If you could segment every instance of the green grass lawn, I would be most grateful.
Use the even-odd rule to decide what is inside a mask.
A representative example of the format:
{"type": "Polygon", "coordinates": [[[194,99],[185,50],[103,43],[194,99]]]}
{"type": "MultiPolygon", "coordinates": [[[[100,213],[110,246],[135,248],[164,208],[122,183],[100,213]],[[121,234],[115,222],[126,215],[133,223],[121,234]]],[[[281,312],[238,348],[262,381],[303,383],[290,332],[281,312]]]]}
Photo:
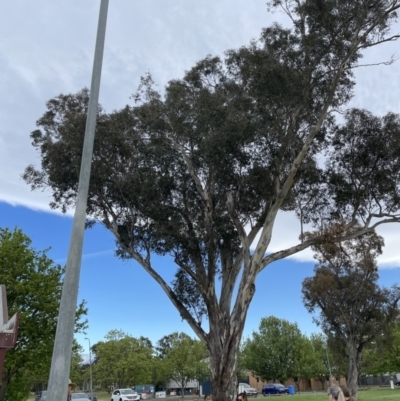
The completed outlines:
{"type": "MultiPolygon", "coordinates": [[[[398,389],[390,390],[392,389],[375,389],[371,390],[362,390],[358,392],[358,401],[393,401],[397,400],[400,401],[400,390],[398,389]]],[[[324,393],[318,393],[314,394],[310,393],[304,393],[296,396],[300,400],[323,401],[328,401],[328,396],[324,393]]]]}
{"type": "MultiPolygon", "coordinates": [[[[362,390],[358,392],[359,401],[400,401],[400,389],[374,389],[370,390],[362,390]]],[[[319,393],[304,393],[293,396],[265,397],[259,396],[257,397],[259,401],[265,400],[266,401],[275,399],[288,399],[288,401],[292,398],[299,401],[304,401],[308,400],[315,401],[326,401],[329,399],[324,391],[319,393]]],[[[110,401],[111,395],[106,392],[96,392],[99,401],[110,401]]],[[[186,396],[184,401],[203,401],[203,397],[186,396]]],[[[167,397],[165,401],[179,401],[183,398],[177,397],[167,397]]],[[[31,396],[28,401],[33,401],[35,397],[31,396]]],[[[253,400],[251,397],[249,401],[253,400]]]]}

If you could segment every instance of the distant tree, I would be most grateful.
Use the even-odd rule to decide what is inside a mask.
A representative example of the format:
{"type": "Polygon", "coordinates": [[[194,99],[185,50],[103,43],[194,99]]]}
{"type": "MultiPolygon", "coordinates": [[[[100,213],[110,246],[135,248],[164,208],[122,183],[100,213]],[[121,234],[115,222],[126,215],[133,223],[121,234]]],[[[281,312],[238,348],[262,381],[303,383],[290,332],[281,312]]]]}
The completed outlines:
{"type": "Polygon", "coordinates": [[[183,335],[178,332],[174,332],[174,333],[167,335],[163,336],[157,343],[155,347],[155,349],[157,357],[161,358],[162,359],[166,357],[168,353],[171,349],[173,345],[173,342],[178,339],[180,335],[183,335]]]}
{"type": "Polygon", "coordinates": [[[362,356],[362,373],[369,375],[383,375],[389,373],[394,374],[400,372],[400,322],[398,318],[397,321],[393,322],[384,327],[384,331],[381,335],[377,336],[373,342],[367,346],[362,356]]]}
{"type": "MultiPolygon", "coordinates": [[[[83,360],[82,355],[83,351],[83,347],[74,339],[73,343],[72,352],[72,357],[70,371],[70,379],[71,379],[73,383],[80,384],[81,389],[82,388],[83,380],[86,378],[82,375],[83,371],[82,367],[83,363],[83,360]]],[[[87,370],[89,374],[89,369],[87,369],[87,370]]]]}
{"type": "Polygon", "coordinates": [[[313,351],[312,352],[313,359],[312,372],[312,378],[316,379],[320,381],[323,389],[325,389],[325,385],[330,374],[330,362],[332,361],[332,357],[328,348],[327,340],[325,336],[321,333],[316,334],[314,333],[310,335],[310,340],[313,351]]]}
{"type": "Polygon", "coordinates": [[[148,339],[143,337],[137,338],[131,336],[120,330],[112,330],[105,335],[105,341],[101,341],[93,345],[92,350],[94,358],[93,372],[95,373],[96,379],[108,387],[116,383],[120,387],[127,387],[139,384],[147,383],[151,380],[152,372],[152,357],[153,349],[149,345],[152,343],[148,339]]]}
{"type": "Polygon", "coordinates": [[[237,371],[237,383],[240,383],[244,381],[248,378],[248,372],[250,370],[246,367],[244,351],[244,346],[245,346],[244,342],[242,342],[240,351],[238,356],[237,371]]]}
{"type": "Polygon", "coordinates": [[[265,381],[272,380],[277,380],[283,383],[287,379],[302,375],[300,366],[304,361],[301,347],[305,345],[304,337],[296,324],[272,316],[267,318],[262,318],[260,323],[258,332],[253,332],[251,337],[244,341],[243,352],[243,360],[244,366],[265,381]]]}
{"type": "Polygon", "coordinates": [[[201,381],[209,378],[210,376],[209,362],[207,350],[205,344],[198,340],[193,339],[184,333],[174,333],[172,336],[171,347],[168,351],[164,360],[168,367],[170,372],[170,379],[174,380],[180,387],[182,398],[184,395],[184,391],[188,382],[195,379],[201,381]]]}
{"type": "Polygon", "coordinates": [[[169,382],[171,378],[171,371],[170,366],[168,362],[165,358],[161,358],[156,356],[153,360],[152,374],[152,378],[151,383],[153,383],[157,388],[166,389],[169,382]]]}
{"type": "Polygon", "coordinates": [[[349,366],[348,359],[347,344],[339,337],[333,331],[327,335],[327,342],[329,354],[332,376],[338,378],[343,377],[347,378],[349,366]]]}
{"type": "Polygon", "coordinates": [[[295,357],[293,359],[293,379],[297,387],[297,391],[300,392],[300,383],[315,377],[314,374],[315,370],[316,358],[314,351],[313,345],[311,341],[306,335],[302,334],[296,343],[297,347],[294,353],[295,357]]]}
{"type": "MultiPolygon", "coordinates": [[[[17,341],[15,348],[7,351],[0,387],[0,401],[9,400],[18,401],[26,399],[32,386],[36,383],[46,383],[48,378],[57,321],[59,305],[61,297],[63,268],[55,264],[47,255],[47,250],[38,251],[33,248],[31,239],[19,229],[10,230],[6,229],[0,229],[0,283],[6,286],[9,312],[10,316],[19,311],[20,317],[17,341]]],[[[81,319],[88,313],[83,302],[77,307],[75,331],[79,332],[85,329],[87,321],[81,319]]]]}
{"type": "MultiPolygon", "coordinates": [[[[369,344],[379,336],[384,326],[397,317],[399,311],[397,307],[400,297],[400,287],[394,287],[390,290],[385,288],[380,288],[377,282],[379,276],[377,267],[376,258],[382,252],[383,238],[371,232],[363,237],[338,243],[332,243],[314,247],[319,264],[314,268],[315,276],[304,279],[302,291],[306,308],[312,313],[319,313],[314,318],[326,334],[331,336],[339,346],[334,348],[344,351],[341,358],[347,362],[347,385],[355,396],[357,392],[357,381],[360,370],[361,357],[365,346],[369,344]]],[[[333,227],[331,231],[340,230],[340,227],[333,227]]]]}
{"type": "MultiPolygon", "coordinates": [[[[324,240],[322,235],[305,241],[302,235],[298,244],[277,252],[268,252],[276,217],[279,211],[294,211],[299,219],[299,232],[305,222],[319,228],[328,221],[344,221],[345,229],[337,241],[366,234],[380,224],[400,221],[397,212],[400,206],[399,185],[399,117],[391,113],[379,120],[363,110],[346,113],[346,124],[342,127],[335,124],[334,113],[343,111],[352,96],[355,83],[353,69],[360,67],[363,50],[399,38],[389,32],[397,16],[400,0],[286,0],[269,1],[270,9],[283,8],[293,24],[288,29],[276,24],[263,29],[259,39],[239,49],[226,51],[224,59],[210,56],[199,62],[179,79],[170,81],[162,93],[155,90],[150,76],[145,77],[134,99],[137,105],[107,114],[100,106],[99,111],[87,213],[92,222],[99,221],[116,237],[118,257],[134,259],[156,281],[199,338],[207,345],[211,364],[213,396],[215,401],[226,401],[236,390],[237,358],[248,308],[253,297],[258,274],[272,262],[290,256],[324,240]],[[177,271],[175,279],[170,285],[163,276],[164,266],[157,266],[152,258],[154,254],[173,256],[177,271]],[[208,318],[209,333],[202,326],[202,317],[208,318]]],[[[61,95],[47,102],[48,111],[38,121],[38,129],[31,134],[34,146],[41,152],[42,164],[40,170],[29,165],[23,177],[34,189],[49,188],[54,192],[51,207],[65,211],[76,202],[79,172],[89,93],[84,90],[75,95],[61,95]]]]}

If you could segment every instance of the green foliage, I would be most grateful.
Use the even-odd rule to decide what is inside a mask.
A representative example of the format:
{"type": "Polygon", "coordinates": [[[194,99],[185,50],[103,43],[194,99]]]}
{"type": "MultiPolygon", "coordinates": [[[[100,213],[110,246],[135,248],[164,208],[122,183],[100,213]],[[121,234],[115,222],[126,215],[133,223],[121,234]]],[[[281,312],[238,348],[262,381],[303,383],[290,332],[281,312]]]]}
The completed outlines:
{"type": "Polygon", "coordinates": [[[158,358],[163,359],[165,358],[172,347],[173,345],[173,341],[178,338],[179,334],[178,332],[174,332],[174,333],[164,336],[158,341],[156,347],[155,346],[156,353],[158,358]]]}
{"type": "MultiPolygon", "coordinates": [[[[15,348],[7,351],[0,392],[0,398],[16,401],[25,399],[28,395],[31,386],[38,381],[47,382],[56,329],[59,305],[61,297],[63,268],[48,258],[45,251],[36,251],[32,246],[31,240],[19,229],[10,230],[0,228],[0,283],[6,285],[8,306],[10,316],[19,310],[20,318],[17,342],[15,348]]],[[[86,326],[86,321],[81,319],[87,313],[83,302],[77,307],[75,331],[82,331],[86,326]]]]}
{"type": "Polygon", "coordinates": [[[183,269],[179,269],[175,275],[175,279],[172,283],[173,288],[178,298],[182,303],[190,312],[197,322],[201,325],[202,319],[204,315],[207,315],[207,310],[204,301],[201,296],[199,289],[194,280],[183,269]]]}
{"type": "Polygon", "coordinates": [[[70,371],[70,378],[72,382],[78,384],[82,384],[83,380],[82,373],[83,373],[82,364],[83,360],[81,356],[83,353],[83,348],[74,338],[72,350],[72,355],[70,371]]]}
{"type": "Polygon", "coordinates": [[[300,380],[305,380],[310,379],[315,377],[314,375],[316,368],[317,364],[316,357],[312,343],[308,337],[302,334],[299,339],[295,343],[297,348],[294,353],[293,364],[293,371],[294,375],[293,377],[299,390],[300,380]]]}
{"type": "Polygon", "coordinates": [[[400,321],[398,320],[386,326],[382,335],[377,336],[373,342],[367,346],[363,354],[362,365],[362,374],[379,375],[383,375],[387,373],[396,373],[400,372],[400,321]]]}
{"type": "Polygon", "coordinates": [[[311,377],[319,380],[325,389],[325,384],[331,372],[336,377],[340,377],[332,364],[333,360],[331,352],[328,348],[328,344],[327,339],[322,333],[317,334],[313,333],[310,337],[310,341],[313,349],[312,354],[313,360],[311,377]]]}
{"type": "Polygon", "coordinates": [[[96,377],[96,381],[100,382],[107,387],[116,383],[121,387],[127,387],[150,382],[152,378],[152,355],[153,351],[151,343],[148,339],[143,337],[137,338],[131,336],[119,330],[111,330],[105,337],[105,341],[101,341],[93,345],[92,350],[94,358],[93,373],[96,377]]]}
{"type": "Polygon", "coordinates": [[[152,378],[151,382],[157,387],[166,388],[169,381],[171,377],[171,371],[169,361],[164,358],[154,357],[153,362],[152,378]]]}
{"type": "Polygon", "coordinates": [[[244,342],[243,353],[244,365],[257,376],[261,377],[264,381],[273,380],[277,380],[283,382],[289,378],[298,377],[309,378],[309,362],[307,359],[307,349],[311,350],[308,339],[304,337],[296,324],[270,316],[271,317],[261,319],[258,332],[253,332],[251,337],[244,342]]]}
{"type": "Polygon", "coordinates": [[[188,381],[195,379],[200,381],[209,379],[210,373],[207,350],[204,343],[191,338],[184,333],[176,333],[178,332],[172,334],[171,347],[168,351],[164,360],[170,372],[170,379],[174,380],[180,387],[183,391],[188,381]]]}

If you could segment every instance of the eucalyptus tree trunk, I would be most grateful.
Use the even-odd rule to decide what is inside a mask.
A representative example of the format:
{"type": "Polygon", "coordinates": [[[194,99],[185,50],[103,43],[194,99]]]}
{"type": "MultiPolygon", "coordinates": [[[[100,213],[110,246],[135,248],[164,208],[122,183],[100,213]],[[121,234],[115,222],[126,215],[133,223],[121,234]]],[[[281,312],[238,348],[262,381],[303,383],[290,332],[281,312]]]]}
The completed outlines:
{"type": "MultiPolygon", "coordinates": [[[[223,291],[222,299],[220,303],[209,309],[210,332],[206,335],[205,340],[210,356],[211,378],[213,401],[227,401],[232,400],[236,397],[238,382],[237,374],[238,364],[238,358],[241,340],[248,309],[255,291],[254,280],[254,274],[248,274],[246,268],[250,267],[250,262],[245,267],[239,288],[238,295],[231,313],[229,313],[229,308],[232,291],[227,289],[228,294],[223,291]]],[[[233,289],[233,281],[227,287],[233,289]]],[[[227,278],[226,283],[230,282],[227,278]]]]}
{"type": "Polygon", "coordinates": [[[216,401],[227,401],[235,398],[237,390],[237,365],[240,342],[241,335],[237,334],[230,335],[227,333],[223,341],[220,340],[214,331],[210,331],[209,339],[207,344],[210,354],[211,379],[213,400],[216,401]]]}
{"type": "Polygon", "coordinates": [[[348,366],[347,382],[347,386],[350,390],[353,398],[358,399],[357,393],[358,387],[358,378],[360,370],[360,363],[362,351],[358,349],[356,345],[351,342],[347,344],[349,357],[348,366]]]}

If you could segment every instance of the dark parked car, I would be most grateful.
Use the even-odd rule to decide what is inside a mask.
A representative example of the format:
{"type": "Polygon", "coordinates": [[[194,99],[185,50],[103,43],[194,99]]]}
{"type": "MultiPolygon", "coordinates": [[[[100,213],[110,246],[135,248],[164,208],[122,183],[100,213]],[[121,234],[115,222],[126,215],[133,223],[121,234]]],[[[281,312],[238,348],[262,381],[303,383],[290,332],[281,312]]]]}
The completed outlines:
{"type": "Polygon", "coordinates": [[[91,398],[91,393],[88,393],[87,395],[90,400],[92,401],[97,401],[97,397],[95,393],[93,393],[93,400],[91,398]]]}
{"type": "Polygon", "coordinates": [[[46,397],[47,391],[43,391],[39,392],[39,393],[35,399],[35,401],[45,401],[46,399],[46,397]]]}
{"type": "Polygon", "coordinates": [[[262,389],[262,393],[265,397],[265,395],[276,394],[289,394],[289,388],[282,385],[283,384],[275,383],[267,383],[269,384],[265,384],[262,389]]]}

